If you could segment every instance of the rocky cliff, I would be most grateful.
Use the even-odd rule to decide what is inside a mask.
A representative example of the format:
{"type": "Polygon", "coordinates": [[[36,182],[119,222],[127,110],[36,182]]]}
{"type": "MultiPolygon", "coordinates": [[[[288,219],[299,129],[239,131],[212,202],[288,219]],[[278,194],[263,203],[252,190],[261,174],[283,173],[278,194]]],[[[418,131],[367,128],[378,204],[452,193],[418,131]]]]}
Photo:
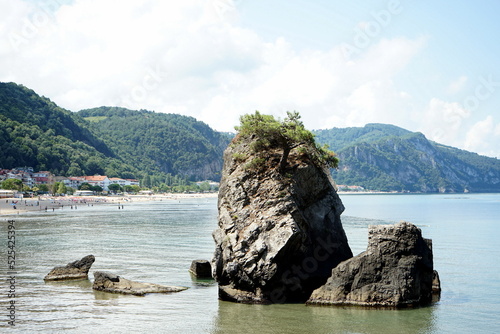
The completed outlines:
{"type": "Polygon", "coordinates": [[[344,208],[327,168],[311,158],[310,152],[315,148],[306,143],[293,144],[286,163],[282,165],[283,149],[269,142],[265,150],[255,150],[262,145],[260,136],[241,137],[237,136],[224,153],[224,163],[218,201],[218,228],[213,234],[216,246],[213,262],[214,278],[219,282],[219,297],[224,300],[253,303],[305,302],[315,288],[324,284],[336,265],[352,256],[340,218],[344,208]]]}
{"type": "Polygon", "coordinates": [[[367,189],[389,191],[432,192],[500,192],[500,161],[495,159],[436,143],[427,139],[423,134],[412,132],[393,126],[385,124],[368,124],[362,128],[350,128],[322,130],[316,132],[318,142],[328,144],[337,152],[341,162],[338,169],[332,171],[332,176],[338,184],[359,185],[367,189]]]}

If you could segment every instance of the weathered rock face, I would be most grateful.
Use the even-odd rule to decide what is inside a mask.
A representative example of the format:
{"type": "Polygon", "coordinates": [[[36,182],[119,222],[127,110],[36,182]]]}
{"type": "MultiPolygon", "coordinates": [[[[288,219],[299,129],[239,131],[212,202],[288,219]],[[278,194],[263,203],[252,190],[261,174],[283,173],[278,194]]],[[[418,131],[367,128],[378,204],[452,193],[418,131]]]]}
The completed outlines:
{"type": "Polygon", "coordinates": [[[84,257],[80,260],[70,263],[65,266],[57,267],[53,268],[44,278],[45,281],[65,280],[76,279],[81,279],[88,278],[88,273],[91,267],[95,260],[95,258],[92,254],[84,257]]]}
{"type": "Polygon", "coordinates": [[[340,264],[333,270],[331,276],[325,285],[314,291],[307,304],[380,306],[387,307],[403,307],[427,304],[432,301],[433,281],[434,274],[433,265],[432,244],[431,240],[422,238],[420,229],[412,224],[403,222],[393,225],[369,226],[369,238],[367,251],[340,264]]]}
{"type": "Polygon", "coordinates": [[[219,297],[224,300],[253,303],[305,302],[313,290],[324,284],[336,265],[353,256],[339,217],[344,208],[328,171],[308,161],[293,149],[290,154],[286,171],[276,169],[280,160],[280,151],[268,152],[266,159],[259,159],[251,152],[251,142],[234,142],[224,152],[224,164],[218,199],[218,228],[213,234],[216,245],[212,266],[215,278],[219,284],[219,297]]]}
{"type": "Polygon", "coordinates": [[[187,289],[186,287],[168,286],[151,283],[146,283],[131,281],[111,273],[98,271],[94,273],[94,278],[93,289],[95,290],[115,293],[128,294],[142,296],[148,293],[166,293],[179,292],[187,289]]]}

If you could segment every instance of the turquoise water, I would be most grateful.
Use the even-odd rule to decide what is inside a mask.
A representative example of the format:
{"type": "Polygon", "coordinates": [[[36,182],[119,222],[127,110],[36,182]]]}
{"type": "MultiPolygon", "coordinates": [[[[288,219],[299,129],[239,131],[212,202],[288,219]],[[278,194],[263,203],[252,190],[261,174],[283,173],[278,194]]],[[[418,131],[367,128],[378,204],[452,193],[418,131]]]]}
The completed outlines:
{"type": "MultiPolygon", "coordinates": [[[[365,250],[367,242],[367,229],[370,224],[394,223],[403,220],[413,222],[422,229],[424,237],[433,239],[434,263],[441,276],[443,292],[440,301],[429,307],[412,310],[369,310],[349,307],[345,308],[316,307],[300,305],[243,305],[217,301],[217,286],[212,282],[200,282],[192,279],[187,269],[193,259],[210,259],[214,248],[211,234],[217,223],[216,199],[188,199],[130,203],[121,211],[111,204],[45,213],[33,213],[22,216],[14,216],[16,229],[16,325],[11,329],[7,322],[8,286],[6,279],[2,278],[0,332],[8,329],[25,333],[35,332],[158,333],[467,333],[500,333],[500,270],[498,266],[500,231],[500,194],[465,194],[459,195],[341,195],[346,211],[341,218],[354,254],[365,250]],[[187,291],[166,295],[151,294],[141,297],[94,292],[89,281],[44,283],[43,278],[52,267],[73,261],[89,254],[96,255],[96,260],[90,272],[103,269],[133,280],[190,287],[187,291]]],[[[0,237],[5,240],[0,261],[0,273],[4,278],[7,272],[7,217],[1,217],[0,237]]]]}

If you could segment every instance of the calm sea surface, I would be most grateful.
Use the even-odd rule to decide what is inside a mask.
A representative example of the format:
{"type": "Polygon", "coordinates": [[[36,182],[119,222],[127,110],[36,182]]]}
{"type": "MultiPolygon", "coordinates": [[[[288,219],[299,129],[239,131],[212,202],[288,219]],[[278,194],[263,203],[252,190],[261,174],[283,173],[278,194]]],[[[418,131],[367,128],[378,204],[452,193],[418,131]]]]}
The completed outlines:
{"type": "Polygon", "coordinates": [[[16,238],[15,327],[9,327],[7,313],[9,284],[7,280],[7,216],[0,217],[1,228],[0,287],[1,313],[0,332],[17,331],[24,333],[40,332],[107,333],[389,333],[500,333],[500,194],[463,194],[459,195],[341,195],[346,210],[341,218],[354,254],[366,249],[368,225],[393,223],[403,220],[412,222],[422,229],[424,237],[433,239],[434,264],[441,277],[443,291],[439,302],[429,307],[412,310],[370,310],[351,307],[338,308],[297,305],[244,305],[218,301],[216,285],[212,282],[200,282],[192,279],[188,271],[192,259],[210,259],[214,248],[211,234],[217,223],[216,199],[187,199],[129,203],[121,210],[115,205],[78,206],[77,210],[65,209],[47,213],[36,213],[9,217],[15,220],[16,238]],[[91,287],[92,271],[110,271],[131,280],[189,287],[187,291],[166,295],[152,294],[141,297],[94,292],[91,287]],[[55,266],[66,264],[89,254],[95,255],[96,259],[87,281],[45,283],[42,278],[55,266]]]}

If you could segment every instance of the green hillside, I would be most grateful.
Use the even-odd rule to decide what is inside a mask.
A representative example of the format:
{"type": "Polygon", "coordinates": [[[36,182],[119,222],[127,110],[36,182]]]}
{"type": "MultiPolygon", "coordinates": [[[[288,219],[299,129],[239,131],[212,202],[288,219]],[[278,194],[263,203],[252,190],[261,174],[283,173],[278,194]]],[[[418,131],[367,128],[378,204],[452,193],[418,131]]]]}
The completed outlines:
{"type": "Polygon", "coordinates": [[[143,110],[137,111],[114,107],[102,107],[79,111],[78,115],[92,123],[92,129],[115,153],[126,161],[133,161],[135,166],[150,174],[161,173],[186,176],[192,180],[201,180],[206,179],[219,180],[222,167],[222,154],[229,141],[228,137],[211,129],[208,125],[193,118],[174,114],[157,113],[143,110]]]}
{"type": "Polygon", "coordinates": [[[222,153],[229,141],[229,136],[213,131],[208,125],[186,116],[105,107],[86,110],[75,113],[59,107],[47,98],[39,96],[32,90],[14,83],[0,83],[0,168],[10,169],[16,167],[28,166],[38,170],[47,170],[57,175],[72,176],[101,174],[111,177],[136,178],[147,180],[150,186],[160,185],[177,176],[176,180],[189,178],[194,181],[208,179],[219,180],[222,166],[222,153]]]}
{"type": "Polygon", "coordinates": [[[138,173],[136,168],[126,164],[113,154],[111,150],[86,127],[87,122],[68,110],[60,108],[47,98],[41,97],[31,90],[23,86],[12,83],[0,83],[0,168],[12,168],[20,166],[29,166],[37,170],[45,170],[50,171],[57,175],[83,175],[106,174],[113,176],[130,177],[138,173]]]}
{"type": "Polygon", "coordinates": [[[500,192],[500,160],[482,156],[477,154],[438,144],[428,140],[423,134],[411,132],[392,125],[378,124],[369,124],[364,127],[354,128],[322,130],[315,132],[318,142],[329,145],[340,157],[339,169],[331,171],[333,178],[339,184],[358,185],[370,190],[393,191],[428,192],[500,192]]]}

